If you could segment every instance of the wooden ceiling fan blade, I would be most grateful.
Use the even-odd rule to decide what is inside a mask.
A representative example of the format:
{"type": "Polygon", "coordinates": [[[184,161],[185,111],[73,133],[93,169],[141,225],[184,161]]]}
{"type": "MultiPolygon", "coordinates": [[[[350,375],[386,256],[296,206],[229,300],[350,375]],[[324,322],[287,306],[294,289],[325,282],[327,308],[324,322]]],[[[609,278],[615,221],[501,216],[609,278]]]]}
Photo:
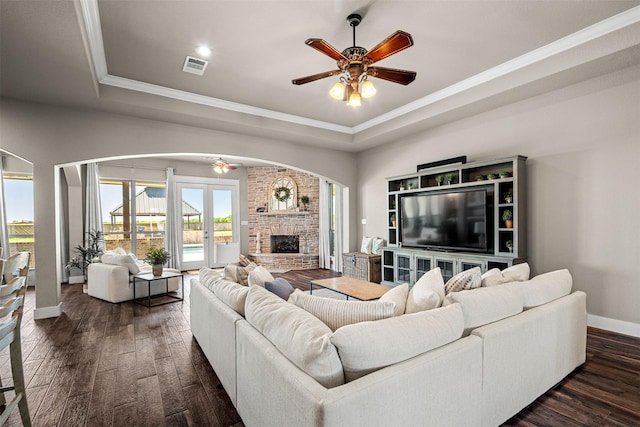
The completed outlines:
{"type": "Polygon", "coordinates": [[[343,72],[340,70],[333,70],[313,75],[292,80],[292,83],[296,85],[300,85],[328,77],[334,76],[343,72]]]}
{"type": "Polygon", "coordinates": [[[376,62],[401,51],[413,45],[413,40],[410,34],[400,30],[399,29],[369,51],[365,56],[376,62]]]}
{"type": "Polygon", "coordinates": [[[310,38],[305,41],[305,44],[323,53],[328,56],[337,61],[341,59],[348,60],[343,54],[324,40],[320,39],[310,38]]]}
{"type": "Polygon", "coordinates": [[[369,67],[367,71],[367,75],[369,76],[378,78],[405,85],[407,85],[415,80],[417,72],[413,71],[404,70],[381,67],[369,67]]]}

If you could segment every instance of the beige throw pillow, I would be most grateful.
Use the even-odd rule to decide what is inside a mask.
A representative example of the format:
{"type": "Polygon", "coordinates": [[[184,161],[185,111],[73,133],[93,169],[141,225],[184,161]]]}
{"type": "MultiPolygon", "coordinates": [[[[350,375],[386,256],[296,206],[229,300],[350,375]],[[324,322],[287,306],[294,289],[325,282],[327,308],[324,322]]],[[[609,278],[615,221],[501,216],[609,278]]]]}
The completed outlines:
{"type": "Polygon", "coordinates": [[[395,303],[388,301],[353,301],[339,300],[314,296],[297,290],[292,293],[289,298],[290,302],[313,315],[322,321],[333,331],[342,326],[359,322],[383,319],[394,316],[395,303]]]}
{"type": "Polygon", "coordinates": [[[238,313],[243,316],[245,315],[245,303],[248,293],[249,287],[228,280],[223,277],[215,282],[211,289],[218,298],[228,306],[238,313]]]}
{"type": "Polygon", "coordinates": [[[383,302],[393,302],[395,305],[394,312],[394,316],[398,316],[405,313],[406,306],[409,290],[409,285],[405,283],[394,287],[390,290],[385,293],[378,301],[383,302]]]}
{"type": "Polygon", "coordinates": [[[436,267],[423,275],[414,285],[409,292],[406,305],[405,313],[413,313],[436,308],[440,306],[445,297],[444,284],[440,268],[436,267]]]}
{"type": "Polygon", "coordinates": [[[267,269],[261,266],[257,266],[255,269],[251,270],[248,274],[248,285],[252,286],[254,285],[263,287],[265,286],[265,282],[269,281],[270,282],[274,280],[274,278],[267,269]]]}
{"type": "Polygon", "coordinates": [[[371,372],[393,364],[398,363],[444,345],[461,337],[464,325],[464,321],[461,308],[457,303],[446,307],[400,316],[373,322],[366,322],[349,325],[339,328],[331,337],[331,341],[337,348],[342,362],[346,380],[350,382],[371,372]]]}
{"type": "Polygon", "coordinates": [[[285,301],[276,295],[259,286],[252,286],[248,288],[248,295],[245,306],[246,320],[260,332],[286,357],[293,363],[325,387],[329,388],[344,384],[344,376],[341,362],[335,347],[330,341],[331,331],[327,326],[314,316],[296,306],[285,301]]]}
{"type": "Polygon", "coordinates": [[[481,287],[488,287],[502,284],[506,282],[502,273],[499,268],[493,268],[482,274],[481,279],[481,287]]]}
{"type": "Polygon", "coordinates": [[[209,268],[203,267],[199,270],[199,280],[202,284],[208,288],[213,291],[213,286],[220,280],[224,278],[224,275],[220,273],[220,272],[209,268]]]}
{"type": "Polygon", "coordinates": [[[480,267],[476,267],[466,270],[457,274],[447,281],[445,288],[445,293],[448,294],[452,292],[458,292],[458,291],[474,289],[480,287],[482,279],[481,278],[481,271],[480,267]]]}
{"type": "Polygon", "coordinates": [[[506,282],[518,281],[522,281],[529,280],[530,276],[530,268],[529,264],[525,262],[526,263],[517,264],[507,268],[502,271],[502,274],[506,282]]]}

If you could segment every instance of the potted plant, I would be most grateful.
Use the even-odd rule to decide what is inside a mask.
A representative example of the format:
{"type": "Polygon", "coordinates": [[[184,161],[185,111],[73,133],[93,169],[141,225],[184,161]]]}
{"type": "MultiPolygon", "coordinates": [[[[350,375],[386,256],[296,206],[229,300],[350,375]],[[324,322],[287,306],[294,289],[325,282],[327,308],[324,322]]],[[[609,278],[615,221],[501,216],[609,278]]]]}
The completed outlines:
{"type": "Polygon", "coordinates": [[[508,191],[506,191],[503,195],[506,204],[507,203],[512,203],[513,199],[512,191],[510,190],[508,191]]]}
{"type": "Polygon", "coordinates": [[[487,179],[492,180],[497,178],[497,175],[492,173],[487,175],[487,179]]]}
{"type": "Polygon", "coordinates": [[[512,215],[512,211],[508,209],[507,209],[503,211],[502,216],[506,228],[512,228],[513,226],[512,215]]]}
{"type": "Polygon", "coordinates": [[[513,244],[512,240],[507,240],[505,243],[505,245],[509,251],[509,252],[513,252],[513,244]]]}
{"type": "Polygon", "coordinates": [[[396,218],[395,214],[392,214],[390,217],[390,219],[392,227],[396,227],[396,218]]]}
{"type": "Polygon", "coordinates": [[[483,175],[478,175],[474,177],[475,181],[483,181],[484,179],[483,175]]]}
{"type": "Polygon", "coordinates": [[[75,247],[77,255],[67,262],[65,268],[70,274],[69,283],[79,283],[85,279],[87,266],[91,263],[99,261],[99,257],[104,253],[103,233],[97,229],[86,233],[85,245],[79,245],[75,247]],[[79,271],[82,275],[73,272],[78,272],[79,271]]]}
{"type": "Polygon", "coordinates": [[[152,265],[152,271],[154,276],[161,276],[163,271],[163,267],[166,262],[170,259],[171,255],[163,248],[150,248],[147,253],[145,261],[152,265]]]}
{"type": "Polygon", "coordinates": [[[453,183],[454,175],[453,173],[449,173],[445,175],[445,179],[447,184],[449,185],[453,183]]]}
{"type": "Polygon", "coordinates": [[[437,175],[435,178],[435,180],[438,186],[442,185],[442,183],[444,179],[445,178],[441,175],[437,175]]]}
{"type": "Polygon", "coordinates": [[[300,200],[304,207],[304,211],[306,211],[308,210],[307,205],[309,204],[310,200],[309,196],[305,195],[301,196],[300,200]]]}
{"type": "Polygon", "coordinates": [[[510,173],[507,171],[502,171],[499,173],[499,177],[502,178],[506,178],[510,177],[510,173]]]}

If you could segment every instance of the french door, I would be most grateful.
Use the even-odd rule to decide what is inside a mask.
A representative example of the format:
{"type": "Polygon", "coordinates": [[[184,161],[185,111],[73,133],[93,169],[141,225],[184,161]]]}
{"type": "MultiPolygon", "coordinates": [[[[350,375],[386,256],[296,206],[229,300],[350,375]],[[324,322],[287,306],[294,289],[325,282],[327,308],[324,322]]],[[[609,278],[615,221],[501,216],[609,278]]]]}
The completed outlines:
{"type": "Polygon", "coordinates": [[[179,238],[181,266],[183,270],[194,270],[203,267],[221,267],[227,263],[237,261],[239,253],[239,214],[238,191],[239,185],[237,180],[214,179],[206,180],[187,177],[176,177],[178,199],[180,204],[180,211],[183,220],[179,238]]]}

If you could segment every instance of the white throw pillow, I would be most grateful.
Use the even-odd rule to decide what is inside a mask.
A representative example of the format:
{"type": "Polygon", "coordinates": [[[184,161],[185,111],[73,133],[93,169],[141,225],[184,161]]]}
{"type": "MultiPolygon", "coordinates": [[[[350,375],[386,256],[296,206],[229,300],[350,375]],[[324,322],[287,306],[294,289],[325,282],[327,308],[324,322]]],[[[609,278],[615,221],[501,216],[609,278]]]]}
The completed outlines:
{"type": "Polygon", "coordinates": [[[443,308],[390,318],[373,322],[366,322],[344,326],[336,331],[331,337],[331,342],[337,347],[343,366],[346,381],[351,381],[382,368],[411,358],[456,340],[462,336],[464,321],[462,311],[459,305],[455,304],[443,308]]]}
{"type": "Polygon", "coordinates": [[[409,285],[405,283],[394,287],[390,290],[385,293],[378,301],[384,302],[386,301],[395,303],[394,316],[398,316],[405,313],[406,306],[409,290],[409,285]]]}
{"type": "Polygon", "coordinates": [[[507,268],[501,272],[506,282],[518,281],[522,281],[529,280],[530,276],[530,268],[529,264],[525,262],[526,263],[517,264],[507,268]]]}
{"type": "Polygon", "coordinates": [[[140,273],[140,268],[135,259],[130,255],[118,255],[113,252],[105,252],[101,257],[101,262],[105,264],[118,265],[123,266],[128,268],[130,274],[136,274],[140,273]]]}
{"type": "Polygon", "coordinates": [[[370,254],[371,252],[372,241],[373,239],[369,237],[363,237],[360,251],[363,253],[370,254]]]}
{"type": "Polygon", "coordinates": [[[249,287],[254,285],[264,287],[266,282],[273,282],[274,278],[267,269],[261,266],[258,266],[252,270],[248,274],[248,283],[249,287]]]}
{"type": "Polygon", "coordinates": [[[345,325],[366,321],[378,320],[388,318],[394,316],[395,303],[388,301],[350,301],[325,298],[307,294],[298,290],[293,292],[288,301],[313,315],[322,321],[333,331],[345,325]]]}
{"type": "Polygon", "coordinates": [[[328,326],[311,314],[288,302],[259,286],[248,287],[248,295],[245,306],[246,320],[267,338],[284,356],[326,388],[338,386],[344,383],[344,376],[341,362],[335,347],[330,341],[331,331],[328,326]]]}
{"type": "Polygon", "coordinates": [[[120,247],[116,247],[118,248],[113,249],[113,253],[117,255],[127,255],[126,251],[122,248],[120,247]]]}
{"type": "Polygon", "coordinates": [[[524,308],[526,309],[538,306],[562,297],[567,295],[571,292],[572,284],[572,277],[568,269],[563,269],[538,275],[530,280],[521,282],[524,300],[524,308]]]}
{"type": "Polygon", "coordinates": [[[444,286],[444,282],[442,277],[440,268],[436,267],[423,275],[414,285],[409,292],[405,309],[405,313],[413,313],[421,311],[434,309],[441,305],[445,295],[444,286]]]}
{"type": "Polygon", "coordinates": [[[482,274],[481,279],[481,287],[488,287],[502,284],[506,282],[504,277],[501,271],[497,268],[493,268],[482,274]]]}
{"type": "Polygon", "coordinates": [[[448,294],[452,292],[458,292],[458,291],[474,289],[480,287],[482,280],[481,275],[481,271],[480,267],[475,267],[464,271],[457,274],[447,281],[445,288],[445,293],[448,294]]]}

